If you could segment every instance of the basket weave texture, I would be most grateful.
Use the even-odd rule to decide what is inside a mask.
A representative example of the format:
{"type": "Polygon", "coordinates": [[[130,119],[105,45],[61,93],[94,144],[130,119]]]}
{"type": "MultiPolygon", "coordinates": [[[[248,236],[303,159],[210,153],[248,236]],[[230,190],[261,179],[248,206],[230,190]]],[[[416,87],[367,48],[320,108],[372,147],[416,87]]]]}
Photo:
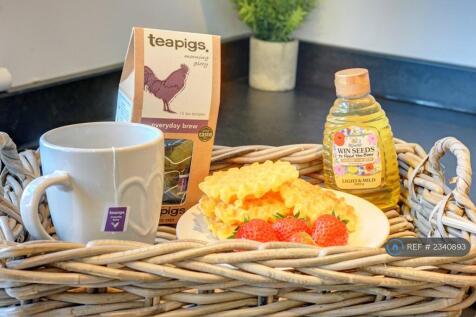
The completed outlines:
{"type": "MultiPolygon", "coordinates": [[[[468,196],[471,180],[469,153],[466,147],[454,138],[446,138],[437,142],[428,155],[419,145],[395,139],[401,176],[402,192],[400,205],[385,212],[391,226],[391,237],[439,236],[463,237],[471,241],[474,248],[464,257],[428,257],[402,258],[389,256],[383,248],[328,247],[320,248],[304,245],[278,242],[265,244],[251,241],[229,240],[209,244],[194,240],[176,240],[174,228],[159,226],[155,245],[123,241],[92,241],[86,245],[59,241],[30,241],[23,227],[18,207],[23,188],[34,178],[40,175],[38,152],[31,151],[19,153],[7,134],[0,133],[0,157],[2,162],[0,212],[0,316],[241,316],[457,316],[476,301],[476,208],[468,196]],[[447,187],[439,160],[448,151],[458,158],[454,190],[447,187]]],[[[213,152],[212,171],[267,160],[288,160],[298,168],[302,177],[314,183],[322,183],[322,146],[313,144],[276,147],[267,146],[215,147],[213,152]]],[[[45,200],[39,210],[43,224],[50,234],[54,232],[45,200]]]]}

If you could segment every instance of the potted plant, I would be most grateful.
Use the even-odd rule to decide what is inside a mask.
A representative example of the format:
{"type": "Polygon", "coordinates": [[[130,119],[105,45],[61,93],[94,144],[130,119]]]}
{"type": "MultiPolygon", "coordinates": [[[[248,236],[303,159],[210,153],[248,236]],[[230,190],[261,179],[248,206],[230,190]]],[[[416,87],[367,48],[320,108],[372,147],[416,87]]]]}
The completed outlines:
{"type": "Polygon", "coordinates": [[[251,87],[258,89],[270,91],[282,91],[294,89],[295,83],[299,40],[293,38],[293,33],[302,23],[315,4],[315,0],[233,0],[237,7],[240,19],[251,28],[254,35],[250,39],[250,53],[249,82],[251,87]]]}

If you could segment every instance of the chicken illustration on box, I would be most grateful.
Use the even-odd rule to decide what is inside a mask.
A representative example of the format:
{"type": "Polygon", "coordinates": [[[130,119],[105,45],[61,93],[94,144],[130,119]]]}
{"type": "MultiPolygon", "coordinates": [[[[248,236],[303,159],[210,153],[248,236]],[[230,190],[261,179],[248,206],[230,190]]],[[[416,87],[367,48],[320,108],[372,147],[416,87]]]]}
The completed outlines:
{"type": "Polygon", "coordinates": [[[160,80],[154,73],[150,67],[144,65],[144,90],[152,94],[163,101],[163,111],[171,113],[176,113],[170,109],[170,104],[173,99],[184,89],[189,69],[187,65],[181,64],[180,68],[174,71],[164,80],[160,80]]]}

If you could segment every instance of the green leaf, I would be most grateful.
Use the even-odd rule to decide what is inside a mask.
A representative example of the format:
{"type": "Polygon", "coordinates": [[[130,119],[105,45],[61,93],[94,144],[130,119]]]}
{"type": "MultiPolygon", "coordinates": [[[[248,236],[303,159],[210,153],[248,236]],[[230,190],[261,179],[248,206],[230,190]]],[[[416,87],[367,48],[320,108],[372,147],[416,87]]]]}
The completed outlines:
{"type": "Polygon", "coordinates": [[[273,216],[277,219],[281,219],[285,218],[285,216],[278,212],[273,216]]]}
{"type": "Polygon", "coordinates": [[[317,0],[232,0],[237,8],[239,18],[247,25],[248,25],[258,39],[267,41],[284,42],[292,40],[292,34],[303,22],[309,13],[315,6],[317,0]]]}
{"type": "Polygon", "coordinates": [[[299,218],[300,214],[300,211],[298,211],[294,216],[295,218],[299,218]]]}

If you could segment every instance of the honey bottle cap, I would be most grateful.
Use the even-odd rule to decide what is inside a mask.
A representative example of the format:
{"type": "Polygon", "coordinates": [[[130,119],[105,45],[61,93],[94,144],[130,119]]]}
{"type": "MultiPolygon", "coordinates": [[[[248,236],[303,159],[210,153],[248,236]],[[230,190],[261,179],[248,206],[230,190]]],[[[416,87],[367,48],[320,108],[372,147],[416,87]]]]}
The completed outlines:
{"type": "Polygon", "coordinates": [[[335,73],[335,81],[336,93],[338,97],[353,98],[363,96],[370,93],[370,83],[368,70],[364,68],[352,68],[342,70],[335,73]]]}

